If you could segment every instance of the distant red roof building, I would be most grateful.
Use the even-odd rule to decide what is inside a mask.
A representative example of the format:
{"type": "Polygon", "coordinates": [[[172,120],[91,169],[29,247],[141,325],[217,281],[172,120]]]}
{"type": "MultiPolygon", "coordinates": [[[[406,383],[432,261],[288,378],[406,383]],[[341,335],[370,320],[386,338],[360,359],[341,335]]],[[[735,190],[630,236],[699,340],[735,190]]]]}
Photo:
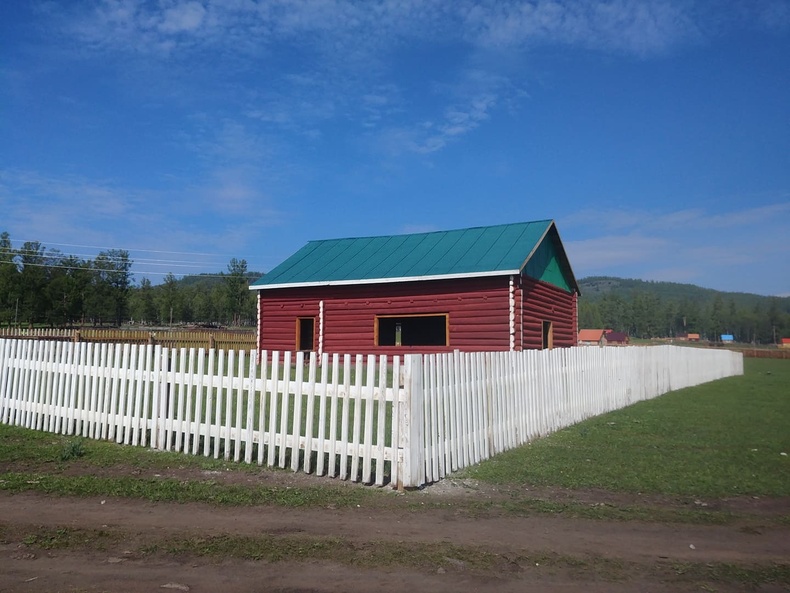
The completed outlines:
{"type": "Polygon", "coordinates": [[[700,339],[700,334],[698,333],[688,333],[686,334],[679,334],[677,335],[677,339],[687,341],[699,341],[700,339]]]}
{"type": "Polygon", "coordinates": [[[790,348],[790,338],[782,338],[779,347],[784,348],[790,348]]]}
{"type": "Polygon", "coordinates": [[[578,340],[579,345],[606,345],[606,340],[605,336],[606,330],[604,329],[584,329],[580,330],[579,329],[578,340]]]}
{"type": "Polygon", "coordinates": [[[630,339],[626,333],[622,332],[616,332],[613,331],[605,333],[605,337],[607,344],[612,344],[625,345],[629,344],[630,339]]]}

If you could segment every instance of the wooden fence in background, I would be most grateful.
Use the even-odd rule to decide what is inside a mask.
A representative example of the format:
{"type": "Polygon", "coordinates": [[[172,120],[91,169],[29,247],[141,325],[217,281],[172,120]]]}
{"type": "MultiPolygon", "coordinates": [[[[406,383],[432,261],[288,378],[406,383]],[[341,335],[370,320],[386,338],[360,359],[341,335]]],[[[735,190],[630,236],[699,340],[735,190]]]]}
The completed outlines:
{"type": "Polygon", "coordinates": [[[790,349],[782,348],[780,349],[739,349],[737,351],[742,353],[745,357],[756,358],[785,359],[790,359],[790,349]]]}
{"type": "Polygon", "coordinates": [[[441,479],[444,475],[584,419],[671,391],[744,372],[740,353],[669,346],[630,348],[576,348],[539,351],[388,356],[267,353],[240,350],[170,349],[162,346],[43,340],[0,340],[0,422],[39,430],[279,467],[381,485],[416,487],[441,479]]]}
{"type": "Polygon", "coordinates": [[[257,347],[255,330],[247,331],[215,330],[198,329],[180,330],[163,329],[149,330],[88,328],[72,329],[45,328],[37,329],[0,328],[0,338],[17,339],[31,339],[82,342],[143,344],[160,345],[169,348],[195,348],[231,350],[248,350],[257,347]]]}

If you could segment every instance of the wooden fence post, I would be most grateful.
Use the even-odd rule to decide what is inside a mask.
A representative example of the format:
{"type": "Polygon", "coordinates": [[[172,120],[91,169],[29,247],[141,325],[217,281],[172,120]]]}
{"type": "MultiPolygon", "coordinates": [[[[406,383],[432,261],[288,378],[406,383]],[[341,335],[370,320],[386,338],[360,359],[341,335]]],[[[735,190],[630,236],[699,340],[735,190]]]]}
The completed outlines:
{"type": "Polygon", "coordinates": [[[404,400],[398,402],[396,413],[400,414],[399,425],[400,429],[398,446],[403,452],[399,467],[397,488],[401,490],[405,488],[422,486],[425,481],[424,454],[424,445],[423,441],[424,429],[422,355],[405,355],[401,375],[405,396],[404,400]]]}

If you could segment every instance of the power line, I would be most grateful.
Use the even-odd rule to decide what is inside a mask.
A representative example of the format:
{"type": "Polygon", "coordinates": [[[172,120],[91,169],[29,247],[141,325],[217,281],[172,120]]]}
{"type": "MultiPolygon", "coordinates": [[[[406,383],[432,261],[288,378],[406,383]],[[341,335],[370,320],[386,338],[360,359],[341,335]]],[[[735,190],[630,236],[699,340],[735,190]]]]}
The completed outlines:
{"type": "MultiPolygon", "coordinates": [[[[38,267],[54,269],[78,270],[96,272],[123,272],[123,270],[116,270],[103,268],[80,266],[53,265],[41,263],[25,263],[22,267],[38,267]]],[[[157,275],[166,276],[173,272],[160,272],[150,271],[138,272],[130,269],[126,273],[137,276],[157,275]]],[[[211,278],[227,278],[229,274],[192,273],[193,274],[180,274],[183,276],[197,276],[211,278]]]]}
{"type": "MultiPolygon", "coordinates": [[[[176,265],[180,267],[196,267],[208,265],[220,265],[225,263],[224,261],[220,262],[188,260],[174,260],[147,258],[136,258],[129,257],[128,259],[133,263],[139,263],[158,266],[171,265],[176,265]]],[[[49,252],[41,252],[33,250],[14,250],[17,255],[35,255],[47,258],[52,258],[53,254],[49,252]]],[[[72,257],[80,258],[85,257],[91,258],[94,254],[70,253],[65,253],[57,251],[57,256],[61,259],[66,259],[72,257]]],[[[108,258],[108,261],[120,261],[120,258],[108,258]]]]}
{"type": "MultiPolygon", "coordinates": [[[[198,260],[182,260],[154,258],[140,258],[136,257],[132,258],[130,253],[125,250],[119,250],[125,252],[129,258],[135,262],[148,263],[153,263],[156,265],[170,264],[201,265],[214,264],[214,261],[198,260]]],[[[51,250],[19,249],[12,250],[19,255],[35,255],[43,257],[52,257],[55,255],[65,258],[72,257],[80,257],[93,258],[98,254],[86,253],[66,253],[58,250],[53,254],[51,250]]],[[[216,263],[224,263],[224,260],[217,260],[216,263]]],[[[116,257],[111,259],[119,259],[116,257]]]]}
{"type": "MultiPolygon", "coordinates": [[[[234,257],[231,255],[211,253],[193,252],[156,250],[137,248],[104,247],[98,246],[63,243],[51,242],[47,242],[48,245],[57,245],[69,247],[75,247],[89,249],[98,249],[104,251],[114,250],[119,251],[129,251],[153,253],[167,254],[184,255],[227,257],[234,257]]],[[[39,240],[32,241],[30,240],[22,240],[14,239],[13,242],[32,243],[38,243],[43,246],[46,243],[39,240]]]]}
{"type": "MultiPolygon", "coordinates": [[[[198,276],[210,278],[222,278],[227,276],[223,273],[196,273],[191,271],[227,265],[228,260],[218,258],[231,257],[220,254],[214,254],[198,252],[173,251],[144,249],[136,249],[132,251],[156,254],[163,254],[182,255],[211,258],[210,260],[202,259],[168,259],[152,257],[142,258],[131,257],[131,250],[118,248],[106,248],[97,246],[55,242],[47,244],[41,241],[12,240],[12,243],[35,243],[40,246],[40,250],[30,249],[10,249],[1,251],[9,251],[14,255],[26,256],[33,255],[47,259],[51,262],[55,259],[65,260],[73,258],[85,263],[94,263],[94,258],[99,254],[79,253],[65,253],[57,249],[53,250],[49,245],[126,252],[127,258],[110,257],[106,261],[113,262],[127,261],[131,266],[128,274],[139,277],[176,275],[181,276],[198,276]],[[172,268],[168,271],[154,271],[148,267],[163,268],[172,268]],[[141,271],[133,269],[137,264],[147,268],[141,271]]],[[[79,265],[73,266],[50,263],[35,263],[29,262],[22,265],[73,270],[82,270],[106,272],[113,271],[103,268],[79,265]]],[[[239,260],[245,259],[233,257],[239,260]]]]}
{"type": "MultiPolygon", "coordinates": [[[[171,266],[177,268],[202,268],[227,265],[227,260],[193,260],[177,259],[143,258],[132,257],[127,250],[119,250],[127,252],[127,261],[133,264],[139,264],[145,266],[151,266],[160,267],[171,266]]],[[[16,256],[36,256],[52,260],[56,258],[62,260],[73,258],[79,259],[88,258],[88,260],[95,258],[96,254],[78,253],[66,253],[58,250],[54,253],[45,250],[25,249],[10,249],[9,251],[16,256]]],[[[124,258],[112,257],[106,259],[112,262],[123,261],[124,258]]],[[[171,253],[175,254],[187,252],[162,252],[155,253],[171,253]]],[[[35,265],[32,262],[27,265],[35,265]]]]}

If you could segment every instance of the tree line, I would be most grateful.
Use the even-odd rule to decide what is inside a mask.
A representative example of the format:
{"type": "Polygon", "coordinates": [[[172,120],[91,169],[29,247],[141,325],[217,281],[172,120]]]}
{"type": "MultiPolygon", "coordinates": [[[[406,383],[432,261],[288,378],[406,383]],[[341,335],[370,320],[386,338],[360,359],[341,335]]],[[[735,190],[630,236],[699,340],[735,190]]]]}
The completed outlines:
{"type": "Polygon", "coordinates": [[[4,231],[0,236],[0,326],[42,326],[57,327],[83,325],[118,326],[129,323],[159,326],[188,323],[222,324],[232,326],[253,325],[256,318],[255,297],[248,288],[250,280],[261,275],[247,271],[247,260],[232,258],[226,271],[215,275],[201,275],[178,279],[171,273],[166,275],[162,283],[154,286],[147,277],[135,284],[128,250],[112,249],[101,251],[93,259],[84,259],[47,248],[37,241],[23,243],[20,248],[14,248],[8,233],[4,231]]]}
{"type": "Polygon", "coordinates": [[[727,293],[717,293],[709,300],[694,298],[669,298],[647,291],[633,291],[626,294],[608,292],[599,298],[587,299],[581,297],[579,307],[579,328],[604,328],[622,332],[636,338],[671,338],[690,333],[698,333],[703,340],[719,341],[722,334],[733,335],[735,342],[770,344],[778,342],[780,338],[790,336],[790,313],[786,299],[763,297],[752,299],[752,304],[745,304],[727,293]]]}
{"type": "MultiPolygon", "coordinates": [[[[185,324],[217,324],[229,326],[253,326],[257,318],[255,295],[248,288],[250,282],[263,274],[248,271],[245,259],[231,259],[225,272],[176,278],[172,273],[166,275],[162,283],[155,285],[145,277],[135,284],[129,251],[118,249],[101,250],[94,259],[83,259],[47,248],[38,241],[26,242],[15,250],[7,231],[0,234],[0,325],[64,327],[80,325],[117,326],[130,323],[153,326],[185,324]]],[[[638,338],[670,338],[689,333],[699,333],[703,339],[718,340],[722,334],[731,334],[737,342],[770,344],[790,335],[790,299],[764,297],[739,293],[724,293],[689,285],[600,277],[580,279],[582,295],[579,306],[579,328],[610,328],[638,338]]]]}

